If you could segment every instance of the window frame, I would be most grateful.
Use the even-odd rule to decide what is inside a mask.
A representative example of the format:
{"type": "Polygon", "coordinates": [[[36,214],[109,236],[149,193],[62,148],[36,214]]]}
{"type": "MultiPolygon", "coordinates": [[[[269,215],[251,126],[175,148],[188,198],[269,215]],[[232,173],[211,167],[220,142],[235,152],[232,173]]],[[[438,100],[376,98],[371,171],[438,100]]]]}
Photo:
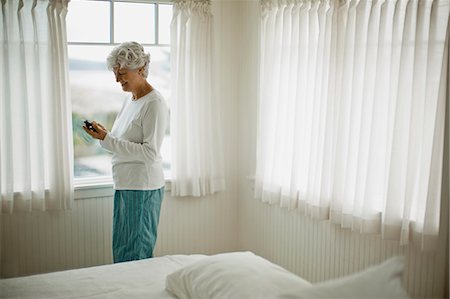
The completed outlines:
{"type": "MultiPolygon", "coordinates": [[[[137,3],[154,4],[154,12],[155,16],[154,21],[154,26],[155,34],[154,43],[141,43],[142,46],[147,47],[168,47],[170,44],[159,43],[159,5],[173,5],[174,0],[84,0],[82,1],[101,2],[105,2],[110,3],[109,15],[110,17],[109,27],[110,31],[109,38],[109,42],[73,42],[67,41],[67,46],[77,45],[86,46],[115,46],[120,44],[120,42],[114,42],[114,3],[137,3]]],[[[73,180],[75,192],[75,199],[79,199],[101,197],[109,197],[113,195],[113,191],[111,187],[113,186],[113,180],[111,176],[100,176],[96,177],[84,177],[77,178],[73,177],[73,180]]],[[[166,179],[165,190],[166,192],[170,191],[170,179],[166,179]]]]}

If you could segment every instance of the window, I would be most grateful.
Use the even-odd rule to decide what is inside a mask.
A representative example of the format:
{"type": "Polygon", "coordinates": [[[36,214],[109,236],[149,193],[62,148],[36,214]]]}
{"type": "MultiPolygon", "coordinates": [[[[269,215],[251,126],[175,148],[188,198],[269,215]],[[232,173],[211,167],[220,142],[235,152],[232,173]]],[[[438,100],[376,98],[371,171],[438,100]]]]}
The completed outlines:
{"type": "MultiPolygon", "coordinates": [[[[170,2],[154,1],[79,0],[72,0],[69,4],[67,19],[67,27],[70,83],[71,87],[73,127],[74,157],[74,177],[80,181],[83,177],[91,180],[111,177],[110,153],[102,149],[97,142],[89,137],[81,127],[85,119],[98,121],[110,130],[126,96],[115,80],[114,74],[106,68],[106,57],[115,45],[125,41],[136,41],[142,44],[147,52],[151,54],[148,80],[170,103],[170,25],[172,14],[172,6],[170,2]]],[[[166,136],[161,150],[164,161],[164,170],[166,177],[170,177],[170,132],[167,128],[166,136]]]]}

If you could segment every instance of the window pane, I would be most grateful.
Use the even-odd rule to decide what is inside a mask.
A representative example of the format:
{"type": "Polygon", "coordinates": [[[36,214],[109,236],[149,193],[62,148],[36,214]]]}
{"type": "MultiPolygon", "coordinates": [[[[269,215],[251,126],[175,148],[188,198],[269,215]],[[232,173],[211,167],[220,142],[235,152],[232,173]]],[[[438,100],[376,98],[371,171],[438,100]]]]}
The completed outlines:
{"type": "Polygon", "coordinates": [[[75,177],[110,176],[111,174],[110,154],[99,146],[98,142],[94,140],[87,135],[82,128],[83,121],[87,119],[91,121],[95,120],[103,124],[106,128],[111,129],[114,120],[120,108],[125,95],[117,85],[113,73],[107,69],[105,60],[112,47],[110,46],[80,46],[72,45],[68,47],[69,53],[69,64],[72,106],[74,153],[74,171],[75,177]]]}
{"type": "Polygon", "coordinates": [[[114,42],[118,43],[126,41],[135,41],[141,43],[155,43],[155,13],[154,4],[134,3],[114,3],[114,42]]]}
{"type": "Polygon", "coordinates": [[[146,52],[150,53],[150,58],[149,71],[148,75],[147,80],[152,86],[159,90],[169,104],[170,100],[170,47],[166,46],[162,46],[160,47],[144,47],[146,52]]]}
{"type": "Polygon", "coordinates": [[[159,5],[159,41],[160,44],[170,44],[170,25],[172,17],[172,5],[166,5],[160,4],[162,5],[159,5]]]}
{"type": "MultiPolygon", "coordinates": [[[[69,45],[69,65],[72,103],[74,158],[74,178],[85,177],[111,176],[111,155],[100,147],[97,141],[92,140],[83,130],[82,126],[85,119],[98,121],[110,130],[117,114],[120,109],[125,98],[129,94],[123,92],[120,86],[115,80],[114,74],[106,68],[106,57],[114,46],[69,45]]],[[[146,47],[145,50],[151,54],[151,60],[148,79],[149,83],[161,92],[168,102],[170,101],[170,47],[146,47]]],[[[163,165],[166,178],[170,178],[170,137],[168,128],[161,152],[164,160],[163,165]]]]}
{"type": "Polygon", "coordinates": [[[66,19],[67,25],[67,34],[68,42],[110,42],[110,6],[109,2],[91,1],[75,0],[77,1],[70,1],[68,5],[68,11],[66,19]]]}

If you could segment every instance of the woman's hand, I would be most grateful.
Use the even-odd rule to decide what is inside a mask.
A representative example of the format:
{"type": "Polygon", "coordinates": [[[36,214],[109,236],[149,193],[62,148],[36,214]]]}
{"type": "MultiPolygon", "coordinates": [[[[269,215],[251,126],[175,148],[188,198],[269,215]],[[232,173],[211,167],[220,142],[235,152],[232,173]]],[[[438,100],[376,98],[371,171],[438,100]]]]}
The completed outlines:
{"type": "Polygon", "coordinates": [[[92,124],[93,127],[97,132],[90,130],[85,126],[83,126],[83,129],[92,137],[96,139],[103,140],[106,136],[108,132],[104,126],[99,123],[98,123],[95,121],[93,121],[92,124]]]}

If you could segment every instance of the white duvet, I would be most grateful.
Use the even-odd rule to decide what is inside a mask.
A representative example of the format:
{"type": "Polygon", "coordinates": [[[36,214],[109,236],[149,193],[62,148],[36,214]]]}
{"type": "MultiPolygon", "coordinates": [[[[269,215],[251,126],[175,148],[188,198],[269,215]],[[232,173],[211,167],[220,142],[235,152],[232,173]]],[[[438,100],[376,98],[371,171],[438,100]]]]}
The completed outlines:
{"type": "Polygon", "coordinates": [[[206,257],[205,255],[171,255],[160,257],[123,263],[50,273],[17,278],[6,279],[0,280],[0,298],[8,299],[12,298],[31,299],[43,298],[48,299],[59,298],[93,298],[97,299],[124,298],[177,298],[165,290],[165,281],[167,275],[183,267],[206,257]]]}

